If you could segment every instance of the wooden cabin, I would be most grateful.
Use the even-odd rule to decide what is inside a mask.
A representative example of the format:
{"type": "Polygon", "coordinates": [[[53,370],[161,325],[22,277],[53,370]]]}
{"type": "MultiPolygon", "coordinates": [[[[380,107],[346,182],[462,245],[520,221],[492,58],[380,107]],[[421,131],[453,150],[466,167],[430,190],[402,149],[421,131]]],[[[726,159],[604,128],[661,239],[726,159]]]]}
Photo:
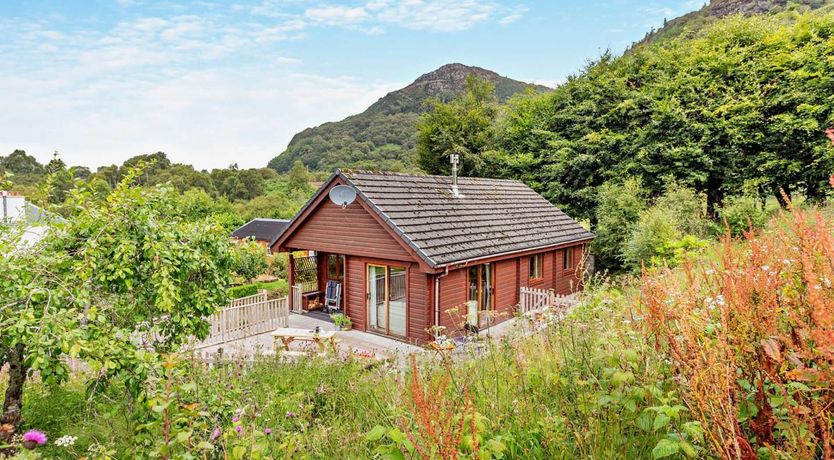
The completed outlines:
{"type": "Polygon", "coordinates": [[[328,280],[342,284],[341,308],[352,320],[354,328],[420,344],[432,339],[427,329],[435,325],[445,326],[451,336],[465,326],[483,328],[510,318],[519,301],[520,286],[553,289],[559,295],[581,289],[582,257],[594,235],[523,183],[516,181],[479,178],[459,178],[457,192],[453,192],[453,177],[336,171],[292,220],[272,246],[273,251],[290,252],[290,285],[301,284],[306,294],[303,307],[320,302],[328,280]],[[355,192],[355,199],[348,204],[338,204],[328,196],[336,186],[348,186],[355,192]],[[312,257],[292,257],[295,251],[315,251],[312,257]]]}

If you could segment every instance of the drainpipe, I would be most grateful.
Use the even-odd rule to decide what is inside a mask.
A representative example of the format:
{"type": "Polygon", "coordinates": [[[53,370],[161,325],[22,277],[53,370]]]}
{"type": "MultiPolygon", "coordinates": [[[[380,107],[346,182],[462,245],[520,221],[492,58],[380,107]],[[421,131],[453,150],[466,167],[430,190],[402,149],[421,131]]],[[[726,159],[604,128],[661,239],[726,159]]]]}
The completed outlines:
{"type": "Polygon", "coordinates": [[[447,264],[444,273],[435,277],[434,314],[434,325],[439,327],[439,300],[440,288],[439,290],[440,283],[440,279],[448,275],[449,273],[449,268],[447,264]]]}

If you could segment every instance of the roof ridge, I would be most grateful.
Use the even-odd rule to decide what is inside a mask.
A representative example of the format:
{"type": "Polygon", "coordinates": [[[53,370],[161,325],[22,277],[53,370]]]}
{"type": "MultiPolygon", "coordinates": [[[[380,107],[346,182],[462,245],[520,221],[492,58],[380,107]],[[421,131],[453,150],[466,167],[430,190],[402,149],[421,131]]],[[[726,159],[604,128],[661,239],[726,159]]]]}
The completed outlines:
{"type": "MultiPolygon", "coordinates": [[[[358,170],[340,169],[341,173],[347,177],[353,179],[357,175],[364,175],[384,177],[399,177],[422,178],[435,178],[452,179],[451,175],[420,174],[416,173],[409,173],[386,171],[358,170]]],[[[464,179],[468,180],[513,183],[521,184],[526,186],[528,186],[521,181],[512,179],[492,178],[473,176],[458,176],[458,180],[464,179]]]]}

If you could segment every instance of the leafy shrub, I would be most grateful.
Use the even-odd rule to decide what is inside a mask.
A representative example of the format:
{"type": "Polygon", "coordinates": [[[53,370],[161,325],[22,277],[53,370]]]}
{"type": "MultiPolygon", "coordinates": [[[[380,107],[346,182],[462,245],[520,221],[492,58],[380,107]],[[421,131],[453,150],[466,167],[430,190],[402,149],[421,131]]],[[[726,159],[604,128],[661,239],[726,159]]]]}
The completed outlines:
{"type": "Polygon", "coordinates": [[[723,224],[725,223],[732,236],[740,236],[746,231],[753,229],[760,229],[764,227],[768,220],[769,214],[760,203],[758,199],[750,196],[741,196],[728,198],[726,203],[719,211],[719,217],[723,224]]]}
{"type": "Polygon", "coordinates": [[[683,234],[704,237],[711,235],[713,225],[711,221],[705,217],[705,200],[702,194],[698,194],[692,189],[673,183],[668,185],[664,193],[655,201],[654,206],[668,211],[673,218],[677,229],[683,234]]]}
{"type": "Polygon", "coordinates": [[[703,421],[714,453],[723,458],[820,458],[831,458],[831,421],[834,416],[834,369],[831,351],[834,347],[834,259],[834,236],[818,210],[796,210],[782,214],[769,231],[747,234],[742,243],[725,236],[717,261],[703,261],[704,268],[686,262],[681,272],[666,271],[643,278],[643,294],[649,328],[686,386],[685,397],[696,418],[703,421]]]}
{"type": "Polygon", "coordinates": [[[268,265],[265,250],[262,246],[252,240],[246,242],[240,242],[235,248],[232,254],[232,270],[239,276],[248,282],[267,271],[268,265]]]}
{"type": "Polygon", "coordinates": [[[647,207],[645,193],[640,182],[635,179],[630,179],[621,184],[605,183],[599,190],[599,203],[596,210],[597,224],[595,229],[596,237],[592,244],[592,250],[597,257],[597,265],[601,268],[612,268],[621,265],[623,248],[641,214],[647,207]]]}
{"type": "Polygon", "coordinates": [[[634,272],[638,272],[644,264],[648,266],[659,266],[665,263],[674,266],[680,263],[687,255],[697,253],[709,244],[701,238],[712,234],[712,224],[704,215],[703,198],[690,189],[670,185],[664,194],[657,199],[653,206],[641,213],[637,222],[631,225],[631,233],[622,248],[622,258],[626,266],[634,272]]]}
{"type": "Polygon", "coordinates": [[[629,239],[625,242],[622,252],[622,257],[627,267],[636,272],[640,270],[643,264],[651,265],[663,260],[664,249],[670,242],[679,240],[683,236],[677,227],[677,222],[675,216],[670,210],[654,207],[642,213],[639,220],[633,228],[629,239]]]}
{"type": "Polygon", "coordinates": [[[274,276],[281,278],[287,278],[288,274],[288,268],[289,264],[288,259],[288,253],[276,253],[271,256],[269,263],[269,272],[274,276]]]}
{"type": "Polygon", "coordinates": [[[253,284],[249,284],[240,286],[233,287],[228,290],[228,294],[230,299],[235,299],[250,296],[255,294],[259,291],[260,287],[257,283],[253,284]]]}

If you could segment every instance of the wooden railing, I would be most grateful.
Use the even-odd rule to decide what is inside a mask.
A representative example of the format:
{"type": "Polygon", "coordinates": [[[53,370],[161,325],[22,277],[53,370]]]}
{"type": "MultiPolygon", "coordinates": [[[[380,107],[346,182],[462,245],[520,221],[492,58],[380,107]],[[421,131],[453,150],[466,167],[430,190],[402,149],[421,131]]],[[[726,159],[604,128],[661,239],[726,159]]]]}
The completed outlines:
{"type": "Polygon", "coordinates": [[[267,290],[261,290],[256,294],[231,300],[229,304],[226,308],[239,306],[266,301],[267,299],[267,290]]]}
{"type": "Polygon", "coordinates": [[[521,287],[519,295],[519,310],[522,314],[542,309],[546,307],[550,307],[573,306],[577,304],[578,300],[575,294],[566,295],[556,294],[552,289],[548,290],[525,287],[521,287]]]}
{"type": "Polygon", "coordinates": [[[232,300],[230,304],[213,315],[209,318],[210,330],[208,337],[194,347],[196,349],[229,342],[268,332],[278,328],[288,326],[289,308],[287,297],[269,300],[265,290],[258,293],[259,294],[232,300]]]}
{"type": "Polygon", "coordinates": [[[302,303],[302,298],[303,288],[300,284],[296,284],[291,287],[290,293],[292,301],[292,311],[296,313],[303,314],[304,312],[304,307],[302,303]]]}

